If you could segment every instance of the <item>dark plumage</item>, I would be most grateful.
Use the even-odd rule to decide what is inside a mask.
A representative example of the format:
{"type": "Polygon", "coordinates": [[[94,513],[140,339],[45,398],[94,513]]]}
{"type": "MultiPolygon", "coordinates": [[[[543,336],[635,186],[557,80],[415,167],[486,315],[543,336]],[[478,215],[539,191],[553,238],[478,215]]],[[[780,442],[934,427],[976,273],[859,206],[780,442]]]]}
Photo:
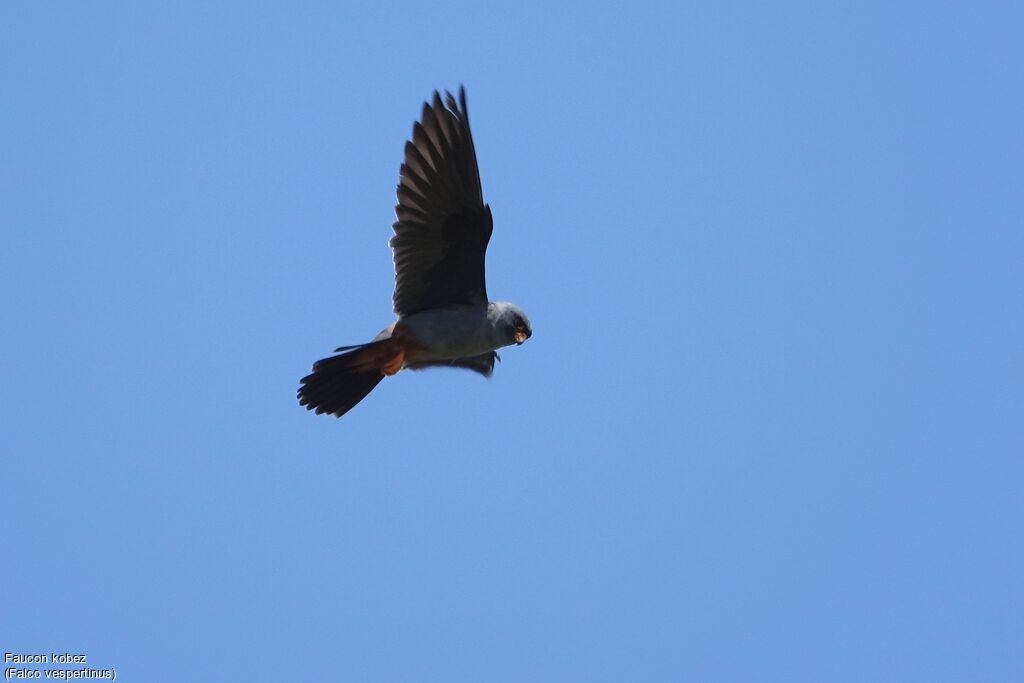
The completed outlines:
{"type": "Polygon", "coordinates": [[[400,316],[454,304],[482,304],[488,301],[485,284],[484,257],[493,226],[490,208],[484,204],[475,151],[469,122],[464,89],[460,89],[459,107],[451,94],[447,94],[447,109],[442,103],[440,95],[435,91],[432,104],[423,104],[422,123],[414,123],[412,140],[407,142],[397,190],[398,202],[395,208],[398,220],[393,224],[395,234],[391,241],[396,272],[396,284],[393,297],[395,312],[400,316]]]}

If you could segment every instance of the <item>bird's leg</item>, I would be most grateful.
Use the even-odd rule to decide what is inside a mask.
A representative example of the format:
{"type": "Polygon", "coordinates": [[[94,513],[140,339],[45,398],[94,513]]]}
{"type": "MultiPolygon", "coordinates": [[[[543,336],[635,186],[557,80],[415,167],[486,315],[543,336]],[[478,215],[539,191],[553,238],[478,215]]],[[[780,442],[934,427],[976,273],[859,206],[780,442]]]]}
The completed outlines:
{"type": "Polygon", "coordinates": [[[384,375],[389,376],[393,375],[400,371],[405,361],[405,352],[400,350],[396,355],[381,366],[381,371],[384,375]]]}

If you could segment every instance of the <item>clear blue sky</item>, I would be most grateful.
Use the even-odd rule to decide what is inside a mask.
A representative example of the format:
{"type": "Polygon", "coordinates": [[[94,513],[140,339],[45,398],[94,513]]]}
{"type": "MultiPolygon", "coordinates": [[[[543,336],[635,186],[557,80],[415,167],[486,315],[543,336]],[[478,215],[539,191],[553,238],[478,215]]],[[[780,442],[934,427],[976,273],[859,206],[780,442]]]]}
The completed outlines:
{"type": "Polygon", "coordinates": [[[709,3],[692,5],[504,3],[7,3],[0,6],[0,125],[2,504],[0,650],[81,652],[125,681],[1024,681],[1024,12],[1014,3],[709,3]],[[467,87],[485,193],[496,218],[487,267],[491,297],[516,301],[532,315],[534,338],[506,352],[491,381],[457,369],[397,375],[341,420],[311,415],[295,403],[296,381],[335,346],[366,341],[391,321],[390,229],[401,148],[432,89],[467,87]]]}

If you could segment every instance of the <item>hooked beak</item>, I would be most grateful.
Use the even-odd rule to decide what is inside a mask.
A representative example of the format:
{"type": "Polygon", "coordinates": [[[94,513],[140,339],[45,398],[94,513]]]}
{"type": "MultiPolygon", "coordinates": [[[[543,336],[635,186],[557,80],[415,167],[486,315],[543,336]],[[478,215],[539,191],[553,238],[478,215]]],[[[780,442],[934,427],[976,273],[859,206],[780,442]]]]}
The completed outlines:
{"type": "Polygon", "coordinates": [[[520,345],[532,336],[532,332],[524,330],[520,331],[515,331],[514,335],[515,344],[520,345]]]}

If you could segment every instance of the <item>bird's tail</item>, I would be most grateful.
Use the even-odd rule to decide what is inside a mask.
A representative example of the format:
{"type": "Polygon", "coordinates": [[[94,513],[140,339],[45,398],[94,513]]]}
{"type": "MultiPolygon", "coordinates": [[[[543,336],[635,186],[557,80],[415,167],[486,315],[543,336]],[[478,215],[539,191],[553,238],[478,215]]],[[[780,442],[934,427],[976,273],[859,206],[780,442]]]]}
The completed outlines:
{"type": "Polygon", "coordinates": [[[395,340],[388,338],[353,347],[343,347],[345,353],[320,360],[313,364],[312,373],[301,379],[297,394],[300,405],[319,414],[326,413],[340,417],[350,410],[375,388],[385,376],[382,366],[387,360],[395,355],[391,347],[395,340]]]}

